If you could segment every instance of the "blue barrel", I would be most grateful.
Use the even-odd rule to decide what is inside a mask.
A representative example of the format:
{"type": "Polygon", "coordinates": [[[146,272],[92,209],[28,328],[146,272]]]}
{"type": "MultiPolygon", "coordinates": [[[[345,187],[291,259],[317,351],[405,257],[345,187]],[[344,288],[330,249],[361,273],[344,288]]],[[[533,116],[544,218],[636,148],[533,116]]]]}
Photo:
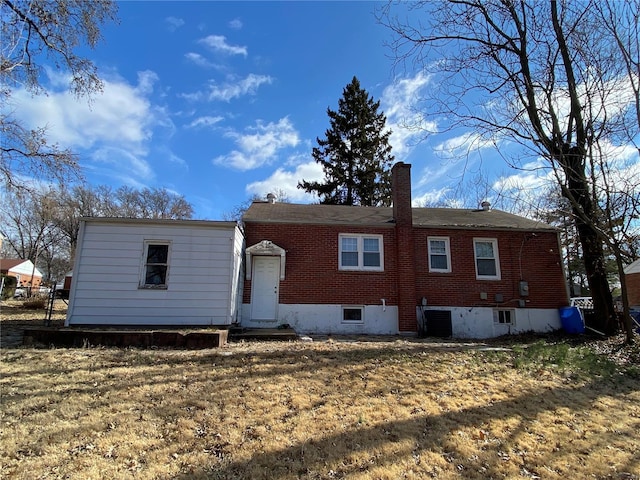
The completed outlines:
{"type": "Polygon", "coordinates": [[[584,323],[580,312],[577,307],[564,307],[559,309],[561,324],[566,333],[573,334],[580,334],[585,332],[584,323]]]}

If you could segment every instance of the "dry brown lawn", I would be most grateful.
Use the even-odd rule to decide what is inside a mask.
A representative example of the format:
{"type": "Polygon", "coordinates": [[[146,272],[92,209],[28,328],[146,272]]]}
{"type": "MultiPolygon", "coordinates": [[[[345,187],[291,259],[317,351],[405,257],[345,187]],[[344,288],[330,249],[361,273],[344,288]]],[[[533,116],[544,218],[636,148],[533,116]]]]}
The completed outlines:
{"type": "MultiPolygon", "coordinates": [[[[195,351],[100,348],[66,349],[13,347],[4,343],[1,352],[0,468],[2,478],[143,479],[435,479],[533,478],[550,479],[638,479],[640,475],[640,377],[626,366],[615,366],[592,359],[581,366],[574,362],[558,363],[552,358],[523,362],[521,342],[463,343],[405,339],[340,339],[285,343],[245,342],[216,349],[195,351]]],[[[27,320],[25,314],[3,304],[0,327],[3,331],[27,320]]],[[[564,350],[583,358],[585,349],[568,345],[564,350]]]]}

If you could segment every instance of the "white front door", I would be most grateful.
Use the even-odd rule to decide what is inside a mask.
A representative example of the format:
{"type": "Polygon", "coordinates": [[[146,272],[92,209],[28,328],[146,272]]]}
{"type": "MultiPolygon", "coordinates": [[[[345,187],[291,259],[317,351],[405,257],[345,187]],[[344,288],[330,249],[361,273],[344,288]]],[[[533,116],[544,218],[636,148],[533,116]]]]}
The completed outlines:
{"type": "Polygon", "coordinates": [[[276,256],[254,256],[252,260],[253,266],[251,297],[251,304],[252,312],[251,316],[253,320],[268,320],[275,321],[277,317],[278,296],[280,272],[280,258],[276,256]]]}

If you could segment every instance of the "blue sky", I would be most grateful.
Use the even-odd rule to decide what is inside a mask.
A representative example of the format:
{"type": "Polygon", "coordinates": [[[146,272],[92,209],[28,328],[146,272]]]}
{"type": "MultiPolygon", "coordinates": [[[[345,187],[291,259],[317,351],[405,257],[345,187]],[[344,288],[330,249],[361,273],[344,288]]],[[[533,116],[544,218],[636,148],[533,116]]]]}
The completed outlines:
{"type": "Polygon", "coordinates": [[[391,32],[377,22],[373,14],[376,2],[120,2],[118,23],[103,27],[103,42],[85,54],[95,62],[105,83],[103,93],[95,96],[90,104],[69,95],[58,73],[49,72],[49,95],[31,98],[25,92],[14,92],[22,117],[33,123],[47,124],[51,139],[79,153],[85,177],[91,184],[142,187],[163,187],[184,196],[195,208],[195,218],[218,219],[248,198],[281,189],[293,202],[306,203],[316,200],[295,187],[299,180],[321,179],[323,174],[310,155],[313,147],[329,126],[326,108],[336,109],[344,87],[355,76],[380,105],[393,132],[391,142],[396,160],[412,163],[413,197],[416,205],[426,199],[434,200],[459,182],[464,164],[468,176],[481,169],[495,181],[508,171],[503,159],[486,148],[463,160],[453,154],[473,140],[467,131],[424,137],[424,133],[402,127],[419,119],[424,126],[437,129],[436,119],[418,118],[411,107],[432,81],[420,71],[394,70],[388,43],[391,32]]]}

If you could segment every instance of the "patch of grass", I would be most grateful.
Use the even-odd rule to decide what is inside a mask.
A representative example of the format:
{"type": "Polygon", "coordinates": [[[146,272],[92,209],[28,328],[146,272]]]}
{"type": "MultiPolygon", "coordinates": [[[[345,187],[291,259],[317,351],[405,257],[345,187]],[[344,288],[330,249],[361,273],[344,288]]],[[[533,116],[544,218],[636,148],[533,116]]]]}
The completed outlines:
{"type": "Polygon", "coordinates": [[[571,350],[553,353],[539,345],[527,352],[478,353],[478,345],[406,340],[380,340],[374,341],[328,341],[280,343],[239,342],[220,349],[188,351],[99,348],[53,350],[24,348],[0,350],[0,445],[0,468],[5,478],[218,479],[372,479],[603,478],[637,479],[640,468],[637,452],[640,411],[640,381],[626,376],[616,383],[596,376],[568,383],[559,368],[544,368],[532,375],[533,366],[563,364],[565,369],[575,365],[571,350]],[[515,370],[512,358],[530,358],[515,370]]]}
{"type": "Polygon", "coordinates": [[[582,376],[610,376],[621,370],[614,362],[603,355],[599,355],[587,346],[574,346],[564,342],[548,342],[541,340],[529,345],[517,345],[513,347],[512,359],[514,367],[520,369],[526,369],[536,371],[540,369],[550,369],[567,374],[582,376]]]}

